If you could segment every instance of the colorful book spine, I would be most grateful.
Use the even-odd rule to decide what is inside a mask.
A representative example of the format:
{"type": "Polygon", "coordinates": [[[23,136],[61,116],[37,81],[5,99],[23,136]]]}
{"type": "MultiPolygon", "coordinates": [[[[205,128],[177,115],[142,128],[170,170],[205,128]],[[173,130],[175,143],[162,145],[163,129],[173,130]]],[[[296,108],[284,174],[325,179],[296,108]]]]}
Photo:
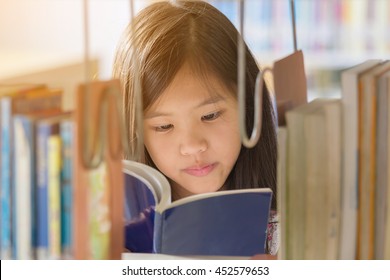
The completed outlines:
{"type": "Polygon", "coordinates": [[[48,167],[48,214],[49,236],[49,259],[61,259],[61,225],[60,192],[60,181],[61,159],[61,139],[59,134],[52,134],[48,139],[47,143],[48,147],[48,161],[47,159],[48,167]]]}
{"type": "Polygon", "coordinates": [[[32,121],[27,117],[22,115],[18,115],[13,117],[13,128],[14,148],[13,159],[14,169],[13,192],[13,205],[12,209],[13,215],[13,222],[12,235],[15,252],[14,259],[33,259],[35,256],[34,251],[35,225],[34,172],[34,149],[33,126],[32,121]]]}
{"type": "Polygon", "coordinates": [[[48,246],[49,246],[48,235],[48,184],[47,168],[48,170],[47,155],[48,153],[46,143],[50,133],[49,127],[39,124],[37,125],[36,140],[36,146],[37,156],[36,160],[37,168],[37,180],[36,187],[37,197],[36,195],[37,203],[37,259],[48,259],[49,255],[48,246]]]}
{"type": "Polygon", "coordinates": [[[73,139],[74,135],[73,131],[74,127],[72,120],[65,120],[60,123],[60,133],[62,144],[62,154],[61,177],[61,240],[62,256],[64,259],[68,259],[72,258],[73,254],[72,246],[73,242],[72,234],[73,230],[73,221],[72,217],[73,213],[72,209],[73,207],[73,195],[72,197],[73,189],[73,170],[73,139]]]}
{"type": "Polygon", "coordinates": [[[10,126],[11,128],[10,121],[11,103],[10,98],[3,97],[0,101],[1,113],[0,123],[1,125],[1,171],[0,175],[1,189],[0,193],[1,195],[1,215],[0,220],[1,242],[1,247],[0,255],[1,259],[12,259],[11,230],[11,177],[10,154],[11,150],[10,145],[10,139],[11,135],[10,126]]]}
{"type": "Polygon", "coordinates": [[[90,241],[89,239],[91,258],[94,259],[110,259],[110,244],[112,223],[110,219],[110,190],[107,179],[108,175],[108,169],[106,163],[101,163],[99,167],[89,172],[88,175],[90,190],[90,198],[88,203],[89,209],[88,208],[89,216],[89,233],[90,241]]]}

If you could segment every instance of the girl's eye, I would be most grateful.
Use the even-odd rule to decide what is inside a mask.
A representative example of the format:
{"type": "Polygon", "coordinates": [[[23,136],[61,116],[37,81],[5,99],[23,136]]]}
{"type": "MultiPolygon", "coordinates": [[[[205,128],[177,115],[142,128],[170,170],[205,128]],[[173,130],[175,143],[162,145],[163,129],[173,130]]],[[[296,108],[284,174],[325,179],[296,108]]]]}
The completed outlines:
{"type": "Polygon", "coordinates": [[[202,116],[201,119],[203,121],[211,121],[217,119],[221,114],[221,112],[219,111],[217,112],[216,112],[202,116]]]}
{"type": "Polygon", "coordinates": [[[168,125],[163,125],[155,127],[155,130],[158,132],[165,132],[173,128],[173,125],[171,124],[166,124],[168,125]]]}

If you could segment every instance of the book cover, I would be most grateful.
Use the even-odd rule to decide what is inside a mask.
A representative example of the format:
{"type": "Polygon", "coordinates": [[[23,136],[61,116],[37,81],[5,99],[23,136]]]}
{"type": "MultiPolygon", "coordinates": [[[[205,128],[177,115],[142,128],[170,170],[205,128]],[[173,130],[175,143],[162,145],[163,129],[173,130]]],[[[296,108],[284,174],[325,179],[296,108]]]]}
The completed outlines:
{"type": "Polygon", "coordinates": [[[123,170],[125,174],[126,204],[131,213],[127,217],[132,219],[127,221],[127,225],[126,238],[134,238],[136,243],[140,243],[139,238],[148,235],[153,244],[152,252],[162,254],[174,255],[235,256],[250,256],[265,253],[266,236],[272,195],[272,191],[267,188],[246,189],[223,191],[195,195],[172,202],[169,183],[165,177],[155,169],[140,163],[129,161],[124,161],[123,170]],[[144,234],[138,234],[140,228],[144,234]]]}
{"type": "Polygon", "coordinates": [[[74,150],[75,152],[73,172],[75,185],[73,194],[73,220],[74,224],[73,239],[74,259],[120,259],[124,247],[123,238],[123,200],[122,149],[120,123],[120,109],[117,105],[121,98],[119,81],[114,79],[109,81],[95,81],[79,86],[76,98],[74,150]]]}

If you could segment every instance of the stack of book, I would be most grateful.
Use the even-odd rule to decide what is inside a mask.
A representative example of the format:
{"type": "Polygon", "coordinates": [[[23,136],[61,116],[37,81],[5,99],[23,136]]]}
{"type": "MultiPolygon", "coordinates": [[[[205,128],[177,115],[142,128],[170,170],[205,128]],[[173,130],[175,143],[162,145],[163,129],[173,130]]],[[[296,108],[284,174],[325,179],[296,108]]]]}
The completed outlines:
{"type": "MultiPolygon", "coordinates": [[[[76,258],[89,259],[93,258],[104,259],[120,258],[123,246],[122,230],[123,202],[121,179],[121,168],[122,152],[120,144],[114,143],[116,154],[106,153],[107,147],[101,147],[102,155],[98,166],[90,166],[81,160],[83,147],[76,147],[84,144],[85,134],[94,130],[89,127],[95,127],[96,119],[88,119],[89,123],[85,123],[85,106],[80,102],[88,94],[80,87],[75,111],[63,111],[63,89],[51,88],[44,84],[0,84],[0,125],[1,129],[0,170],[0,259],[63,259],[76,258]],[[118,178],[114,183],[111,178],[118,178]]],[[[110,97],[103,99],[107,85],[119,85],[114,81],[92,83],[88,103],[93,116],[100,112],[101,100],[109,101],[107,108],[112,111],[110,97]]],[[[109,111],[112,117],[102,116],[115,122],[117,113],[109,111]]],[[[119,130],[110,133],[110,140],[120,134],[119,130]]]]}
{"type": "MultiPolygon", "coordinates": [[[[63,171],[59,159],[68,147],[67,135],[72,133],[71,120],[71,114],[62,111],[62,100],[63,94],[61,89],[50,88],[42,84],[19,84],[7,85],[1,84],[0,88],[1,132],[1,170],[0,174],[1,182],[1,228],[1,241],[0,246],[2,259],[29,259],[37,257],[48,258],[58,258],[61,244],[59,231],[61,227],[60,207],[61,191],[60,186],[62,181],[68,179],[60,174],[68,174],[67,165],[63,165],[63,171]]],[[[66,185],[63,192],[68,192],[66,185]]]]}
{"type": "Polygon", "coordinates": [[[369,60],[341,72],[342,92],[342,99],[317,99],[291,109],[285,115],[287,125],[278,127],[279,145],[278,182],[282,220],[282,237],[284,258],[291,259],[390,259],[390,209],[388,205],[390,200],[389,159],[390,118],[388,113],[390,88],[390,65],[389,61],[369,60]]]}

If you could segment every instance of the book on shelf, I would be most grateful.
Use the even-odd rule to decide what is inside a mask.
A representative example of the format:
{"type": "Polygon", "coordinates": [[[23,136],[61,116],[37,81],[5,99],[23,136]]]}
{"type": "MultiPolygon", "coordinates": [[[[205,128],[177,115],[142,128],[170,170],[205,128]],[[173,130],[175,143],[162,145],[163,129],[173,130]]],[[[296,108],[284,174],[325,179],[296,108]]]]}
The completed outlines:
{"type": "Polygon", "coordinates": [[[33,210],[29,207],[34,204],[30,200],[33,189],[31,180],[35,177],[28,162],[34,159],[33,138],[33,131],[28,126],[28,122],[18,121],[18,130],[14,132],[14,116],[24,114],[28,115],[33,114],[54,114],[61,111],[62,90],[58,89],[51,89],[43,85],[21,84],[19,85],[4,85],[0,86],[1,90],[0,103],[1,117],[0,121],[1,127],[1,207],[1,223],[2,253],[1,258],[5,259],[14,258],[28,259],[33,257],[32,244],[35,235],[30,228],[23,230],[17,225],[31,225],[31,213],[22,214],[23,211],[33,210]],[[21,146],[26,153],[18,154],[20,152],[14,148],[14,145],[21,146]],[[27,191],[19,193],[19,187],[27,191]],[[25,176],[18,176],[18,172],[22,172],[25,176]],[[15,164],[15,160],[23,162],[20,164],[15,164]],[[22,171],[18,171],[19,166],[21,165],[22,171]],[[17,138],[15,133],[19,133],[17,138]]]}
{"type": "Polygon", "coordinates": [[[381,60],[368,60],[341,72],[341,78],[342,104],[343,108],[342,119],[343,142],[342,147],[342,168],[343,172],[342,179],[342,197],[340,245],[339,259],[355,259],[356,255],[358,196],[358,173],[359,175],[358,164],[359,157],[358,142],[359,112],[359,77],[366,72],[373,68],[381,62],[381,60]]]}
{"type": "Polygon", "coordinates": [[[0,259],[8,259],[12,258],[11,229],[12,224],[11,223],[11,175],[10,152],[11,150],[9,146],[11,143],[10,141],[11,133],[9,128],[11,124],[9,116],[10,110],[9,97],[19,94],[24,94],[26,92],[39,87],[44,87],[43,85],[29,84],[0,84],[0,112],[1,116],[0,121],[1,135],[0,140],[1,150],[0,148],[1,166],[0,178],[1,186],[0,194],[1,196],[0,227],[0,259]],[[4,96],[6,101],[1,101],[4,96]]]}
{"type": "Polygon", "coordinates": [[[66,119],[60,123],[59,133],[61,138],[61,158],[62,160],[60,177],[61,183],[61,251],[63,259],[69,259],[73,258],[73,252],[72,248],[73,240],[73,233],[74,229],[73,224],[73,203],[74,181],[73,177],[74,140],[73,141],[74,133],[74,119],[66,119]]]}
{"type": "MultiPolygon", "coordinates": [[[[13,137],[14,141],[12,158],[13,166],[12,195],[11,211],[13,212],[12,219],[12,233],[13,257],[17,259],[32,259],[37,257],[36,253],[36,249],[39,244],[41,217],[38,215],[48,202],[39,200],[41,193],[36,184],[40,176],[36,171],[39,170],[40,156],[36,149],[37,135],[39,131],[37,124],[44,119],[59,115],[55,113],[36,113],[34,114],[18,114],[13,116],[13,137]]],[[[47,215],[46,211],[43,215],[47,215]]]]}
{"type": "Polygon", "coordinates": [[[120,96],[120,85],[118,80],[110,80],[108,81],[92,81],[87,84],[81,84],[78,88],[76,98],[74,150],[75,154],[73,165],[75,189],[73,199],[74,236],[73,251],[75,259],[120,259],[123,248],[123,185],[122,160],[123,156],[120,129],[120,110],[117,106],[120,96]]]}
{"type": "Polygon", "coordinates": [[[307,176],[306,180],[307,200],[307,208],[313,211],[306,211],[306,233],[305,259],[337,259],[338,255],[340,209],[341,175],[341,127],[340,123],[341,113],[341,101],[338,99],[317,99],[312,102],[316,109],[305,116],[304,123],[306,146],[307,176]],[[322,239],[324,242],[317,242],[322,239]]]}
{"type": "Polygon", "coordinates": [[[378,119],[377,118],[377,82],[381,75],[390,70],[390,62],[386,61],[379,64],[375,67],[364,73],[359,78],[359,124],[358,128],[359,133],[358,138],[359,160],[358,193],[358,210],[357,233],[357,259],[374,259],[375,211],[375,205],[377,202],[375,198],[376,188],[376,132],[378,119]]]}
{"type": "Polygon", "coordinates": [[[167,179],[157,170],[147,165],[132,161],[126,160],[122,162],[125,179],[125,194],[126,198],[125,211],[126,222],[125,231],[127,248],[134,251],[173,255],[210,256],[251,256],[265,252],[267,228],[269,218],[272,193],[271,189],[265,188],[230,190],[195,195],[177,200],[172,202],[170,185],[167,179]]]}
{"type": "Polygon", "coordinates": [[[316,99],[286,112],[287,141],[285,145],[286,155],[279,159],[285,158],[286,162],[283,172],[278,178],[282,182],[277,185],[284,188],[284,199],[280,202],[285,204],[285,223],[282,223],[282,232],[286,237],[282,237],[285,244],[284,249],[285,259],[337,259],[340,211],[339,206],[340,197],[341,129],[339,123],[341,112],[341,101],[337,99],[316,99]]]}
{"type": "Polygon", "coordinates": [[[286,213],[287,213],[285,229],[288,239],[285,245],[285,253],[286,259],[304,259],[304,244],[305,222],[305,209],[306,193],[305,189],[306,167],[306,163],[303,156],[305,147],[301,137],[304,135],[303,124],[303,114],[298,113],[308,107],[303,105],[286,112],[286,123],[288,139],[286,150],[288,151],[286,162],[286,177],[288,181],[286,183],[286,213]]]}
{"type": "Polygon", "coordinates": [[[285,245],[287,241],[286,224],[286,215],[287,217],[286,208],[286,186],[287,146],[287,138],[288,138],[286,126],[279,126],[277,132],[277,151],[278,155],[277,160],[277,207],[278,211],[279,223],[280,242],[278,254],[278,259],[286,259],[285,250],[285,245]]]}
{"type": "Polygon", "coordinates": [[[61,156],[62,141],[60,133],[60,127],[63,122],[71,121],[72,112],[64,112],[46,118],[40,119],[35,123],[36,137],[35,145],[36,151],[36,202],[37,206],[36,213],[36,251],[38,259],[61,259],[60,239],[61,235],[60,231],[62,227],[60,226],[62,213],[60,208],[61,192],[61,178],[58,170],[62,165],[62,154],[61,156]]]}
{"type": "Polygon", "coordinates": [[[61,156],[61,139],[59,135],[58,130],[49,137],[47,144],[48,148],[48,171],[47,169],[48,177],[48,207],[49,229],[49,259],[61,259],[61,224],[60,193],[61,195],[60,188],[61,180],[60,182],[61,156]]]}
{"type": "Polygon", "coordinates": [[[377,142],[376,157],[376,190],[375,227],[375,259],[390,259],[390,194],[390,149],[389,145],[390,133],[390,114],[389,110],[390,106],[390,71],[380,77],[377,84],[378,88],[377,109],[377,134],[376,138],[377,142]]]}

